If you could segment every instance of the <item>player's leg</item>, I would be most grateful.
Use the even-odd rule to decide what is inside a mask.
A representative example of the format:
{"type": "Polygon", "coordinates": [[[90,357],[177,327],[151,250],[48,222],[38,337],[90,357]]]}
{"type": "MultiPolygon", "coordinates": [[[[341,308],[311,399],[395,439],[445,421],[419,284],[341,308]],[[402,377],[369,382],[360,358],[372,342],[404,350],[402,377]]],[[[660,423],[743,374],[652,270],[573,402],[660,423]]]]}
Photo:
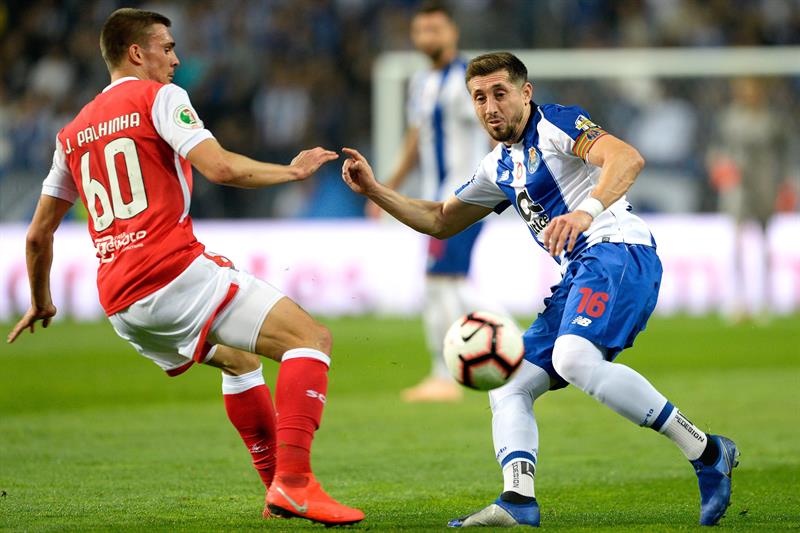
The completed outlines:
{"type": "Polygon", "coordinates": [[[623,245],[606,245],[590,249],[583,264],[575,268],[570,293],[566,303],[558,338],[553,346],[552,365],[559,376],[633,422],[657,430],[672,440],[693,464],[700,478],[701,498],[701,524],[717,523],[728,504],[730,495],[730,471],[735,465],[736,448],[730,440],[716,436],[708,436],[690,422],[639,373],[628,367],[611,361],[620,350],[632,344],[635,337],[643,328],[655,305],[660,277],[660,265],[654,250],[648,247],[627,247],[623,245]],[[715,478],[716,488],[709,491],[707,479],[715,478]]]}
{"type": "Polygon", "coordinates": [[[509,527],[520,525],[539,526],[539,510],[534,491],[534,478],[538,452],[538,428],[533,410],[533,402],[550,388],[550,377],[543,369],[527,361],[523,361],[522,366],[508,383],[499,388],[489,392],[490,405],[492,410],[492,431],[495,454],[503,474],[503,491],[495,501],[477,512],[451,520],[448,525],[452,527],[474,527],[478,526],[509,527]]]}
{"type": "Polygon", "coordinates": [[[460,400],[463,396],[463,390],[453,379],[444,362],[442,354],[443,339],[450,325],[467,311],[462,295],[464,280],[463,276],[426,275],[422,317],[427,348],[431,359],[431,373],[416,385],[402,391],[402,399],[407,402],[448,402],[460,400]]]}
{"type": "Polygon", "coordinates": [[[515,503],[529,503],[535,498],[534,487],[535,466],[538,459],[538,445],[539,441],[538,428],[533,408],[535,400],[550,389],[550,377],[543,369],[527,361],[524,361],[512,380],[504,386],[489,392],[489,396],[492,413],[492,431],[495,455],[503,471],[504,485],[501,499],[515,503]]]}
{"type": "Polygon", "coordinates": [[[431,359],[431,374],[417,385],[403,391],[402,396],[405,402],[423,402],[456,401],[462,399],[463,391],[452,378],[443,360],[442,351],[443,340],[448,329],[457,319],[470,311],[477,310],[469,308],[471,303],[466,296],[466,277],[469,271],[472,251],[482,227],[479,222],[448,240],[429,239],[428,264],[422,317],[426,342],[431,359]]]}
{"type": "Polygon", "coordinates": [[[271,513],[286,517],[298,516],[331,525],[353,523],[364,519],[362,511],[339,504],[324,492],[314,477],[310,462],[310,452],[314,434],[319,427],[324,406],[327,400],[328,373],[332,342],[330,332],[289,299],[284,297],[276,303],[264,320],[255,343],[257,353],[281,361],[275,392],[276,409],[278,413],[276,437],[276,467],[275,478],[267,497],[271,513]]]}
{"type": "Polygon", "coordinates": [[[330,363],[331,333],[296,304],[268,284],[245,273],[232,272],[233,280],[239,287],[236,297],[214,323],[209,336],[210,342],[255,353],[281,362],[274,394],[277,415],[275,452],[276,460],[275,476],[268,492],[267,499],[273,514],[299,516],[328,524],[352,523],[363,519],[363,512],[340,504],[325,494],[313,476],[310,461],[310,452],[314,434],[319,427],[324,405],[327,400],[328,371],[330,363]]]}
{"type": "Polygon", "coordinates": [[[522,524],[535,526],[539,525],[539,509],[534,490],[535,469],[538,459],[538,428],[532,406],[536,399],[550,389],[563,387],[567,385],[556,373],[551,364],[552,348],[559,330],[564,308],[570,289],[569,280],[563,281],[552,288],[552,295],[545,300],[545,309],[523,336],[525,347],[525,358],[520,369],[506,385],[489,393],[492,412],[492,430],[495,455],[503,472],[504,487],[499,497],[486,507],[474,513],[453,520],[448,524],[452,527],[466,527],[481,526],[510,527],[522,524]]]}
{"type": "Polygon", "coordinates": [[[694,467],[699,479],[701,495],[701,525],[713,525],[717,523],[729,505],[731,485],[731,471],[738,463],[738,451],[733,441],[718,435],[707,435],[690,421],[642,376],[627,366],[607,361],[603,350],[588,340],[576,335],[564,335],[557,339],[553,354],[553,362],[556,369],[563,378],[634,423],[654,429],[674,442],[694,467]]]}
{"type": "MultiPolygon", "coordinates": [[[[252,458],[252,462],[267,490],[271,485],[274,477],[276,460],[276,416],[270,391],[263,378],[261,360],[257,355],[222,345],[216,345],[213,353],[205,364],[222,369],[222,392],[227,416],[240,435],[252,458]]],[[[265,518],[271,516],[266,505],[263,514],[265,518]]]]}

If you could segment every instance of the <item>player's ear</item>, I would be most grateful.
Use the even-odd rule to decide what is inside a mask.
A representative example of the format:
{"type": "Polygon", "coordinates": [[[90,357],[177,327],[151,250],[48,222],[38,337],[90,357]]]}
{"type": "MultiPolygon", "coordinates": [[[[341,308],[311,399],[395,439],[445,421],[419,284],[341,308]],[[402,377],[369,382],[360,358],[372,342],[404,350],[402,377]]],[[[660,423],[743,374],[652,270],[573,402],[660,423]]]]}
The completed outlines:
{"type": "Polygon", "coordinates": [[[523,95],[526,101],[530,100],[532,99],[534,90],[533,89],[533,85],[528,81],[526,81],[523,86],[522,89],[523,95]]]}
{"type": "Polygon", "coordinates": [[[141,46],[134,43],[129,46],[128,51],[128,57],[129,61],[135,65],[141,65],[143,62],[143,50],[141,46]]]}

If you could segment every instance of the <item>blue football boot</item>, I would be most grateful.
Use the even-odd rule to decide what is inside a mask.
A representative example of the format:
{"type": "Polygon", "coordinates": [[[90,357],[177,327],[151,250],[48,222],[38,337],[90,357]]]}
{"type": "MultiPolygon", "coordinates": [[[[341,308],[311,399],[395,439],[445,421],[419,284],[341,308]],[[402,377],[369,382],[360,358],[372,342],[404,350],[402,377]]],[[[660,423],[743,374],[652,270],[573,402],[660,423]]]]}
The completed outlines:
{"type": "Polygon", "coordinates": [[[705,465],[699,460],[690,461],[694,467],[698,477],[701,501],[700,525],[715,526],[723,516],[730,503],[732,469],[738,465],[739,452],[734,442],[723,436],[709,434],[707,438],[712,439],[718,444],[719,454],[717,461],[712,465],[705,465]]]}
{"type": "Polygon", "coordinates": [[[502,527],[512,527],[520,525],[526,525],[534,527],[538,527],[540,523],[540,513],[538,505],[535,499],[531,503],[516,504],[504,501],[499,497],[492,504],[472,514],[451,520],[447,527],[472,527],[479,526],[502,527]]]}

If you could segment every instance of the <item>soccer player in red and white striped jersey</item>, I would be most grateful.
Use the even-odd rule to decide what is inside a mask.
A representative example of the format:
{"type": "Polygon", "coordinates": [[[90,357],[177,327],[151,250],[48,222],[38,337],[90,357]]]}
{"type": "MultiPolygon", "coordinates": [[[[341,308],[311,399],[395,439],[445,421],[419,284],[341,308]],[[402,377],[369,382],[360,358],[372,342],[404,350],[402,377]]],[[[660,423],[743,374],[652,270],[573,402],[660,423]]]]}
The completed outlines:
{"type": "Polygon", "coordinates": [[[88,228],[99,258],[98,277],[99,299],[117,333],[173,377],[200,363],[222,369],[223,393],[227,415],[240,434],[267,489],[264,515],[297,516],[331,525],[353,523],[364,519],[362,511],[339,504],[323,491],[310,469],[310,446],[326,401],[331,342],[329,331],[271,285],[235,268],[226,258],[207,252],[194,234],[189,214],[193,166],[214,183],[253,189],[308,178],[325,163],[338,158],[336,153],[319,147],[300,152],[289,165],[262,163],[225,150],[204,127],[186,92],[171,83],[178,61],[168,19],[154,12],[125,8],[112,13],[101,31],[100,46],[111,75],[111,83],[58,134],[53,165],[43,185],[42,194],[28,232],[26,253],[31,289],[31,307],[7,338],[12,343],[25,328],[33,332],[37,320],[46,328],[57,311],[50,296],[49,277],[55,230],[78,197],[90,213],[88,228]],[[263,380],[260,355],[280,362],[274,404],[263,380]]]}

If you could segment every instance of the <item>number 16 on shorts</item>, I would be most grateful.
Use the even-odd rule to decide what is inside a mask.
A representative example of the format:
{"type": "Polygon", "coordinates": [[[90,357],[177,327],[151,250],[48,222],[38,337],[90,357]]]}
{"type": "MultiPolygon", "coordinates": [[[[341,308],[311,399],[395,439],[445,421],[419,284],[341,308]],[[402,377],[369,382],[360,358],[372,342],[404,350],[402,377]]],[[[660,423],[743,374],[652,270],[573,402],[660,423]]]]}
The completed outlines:
{"type": "MultiPolygon", "coordinates": [[[[586,327],[591,325],[595,319],[602,317],[606,310],[606,305],[609,299],[608,293],[600,291],[593,291],[590,287],[577,288],[579,298],[575,316],[569,324],[586,327]]],[[[576,296],[572,296],[573,301],[576,296]]]]}

